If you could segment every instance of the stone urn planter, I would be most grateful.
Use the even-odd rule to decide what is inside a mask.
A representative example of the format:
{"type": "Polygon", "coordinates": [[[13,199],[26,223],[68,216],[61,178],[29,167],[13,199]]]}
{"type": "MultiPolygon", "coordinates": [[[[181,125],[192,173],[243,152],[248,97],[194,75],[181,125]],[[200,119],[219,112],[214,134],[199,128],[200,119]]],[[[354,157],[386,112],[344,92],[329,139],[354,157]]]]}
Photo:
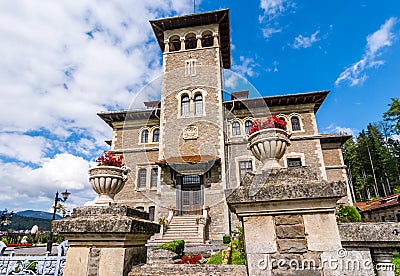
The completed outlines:
{"type": "Polygon", "coordinates": [[[290,138],[291,134],[285,130],[277,128],[269,128],[265,129],[259,130],[251,134],[248,138],[248,147],[251,151],[254,156],[262,163],[262,167],[257,169],[258,172],[266,170],[270,170],[276,168],[282,168],[278,161],[282,158],[285,153],[287,146],[290,145],[290,138]]]}
{"type": "Polygon", "coordinates": [[[114,202],[115,195],[119,193],[123,188],[128,177],[128,173],[130,172],[130,168],[123,166],[124,167],[108,166],[97,166],[89,169],[89,180],[91,184],[93,189],[100,197],[95,201],[95,204],[108,204],[114,202]]]}

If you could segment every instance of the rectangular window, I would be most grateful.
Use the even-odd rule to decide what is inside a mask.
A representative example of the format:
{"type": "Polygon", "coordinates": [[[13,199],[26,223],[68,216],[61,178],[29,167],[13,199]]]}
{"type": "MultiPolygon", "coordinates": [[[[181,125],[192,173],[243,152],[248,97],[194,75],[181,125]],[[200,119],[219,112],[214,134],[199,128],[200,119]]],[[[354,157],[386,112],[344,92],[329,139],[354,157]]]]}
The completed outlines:
{"type": "Polygon", "coordinates": [[[150,206],[149,209],[149,219],[150,221],[154,221],[155,219],[155,206],[150,206]]]}
{"type": "Polygon", "coordinates": [[[240,175],[240,179],[242,179],[245,175],[247,172],[251,172],[252,170],[252,161],[240,161],[239,163],[240,175]]]}
{"type": "Polygon", "coordinates": [[[185,76],[196,76],[196,61],[195,59],[185,60],[185,76]]]}
{"type": "Polygon", "coordinates": [[[184,176],[183,177],[183,185],[187,186],[188,185],[200,185],[200,182],[201,180],[199,175],[186,175],[184,176]]]}
{"type": "Polygon", "coordinates": [[[190,191],[183,191],[183,205],[190,205],[190,191]]]}
{"type": "Polygon", "coordinates": [[[139,169],[138,174],[138,187],[141,188],[146,187],[146,169],[139,169]]]}
{"type": "Polygon", "coordinates": [[[288,167],[298,167],[302,166],[301,158],[287,158],[287,163],[288,167]]]}
{"type": "Polygon", "coordinates": [[[150,188],[157,187],[158,177],[158,168],[152,168],[151,173],[151,177],[150,188]]]}

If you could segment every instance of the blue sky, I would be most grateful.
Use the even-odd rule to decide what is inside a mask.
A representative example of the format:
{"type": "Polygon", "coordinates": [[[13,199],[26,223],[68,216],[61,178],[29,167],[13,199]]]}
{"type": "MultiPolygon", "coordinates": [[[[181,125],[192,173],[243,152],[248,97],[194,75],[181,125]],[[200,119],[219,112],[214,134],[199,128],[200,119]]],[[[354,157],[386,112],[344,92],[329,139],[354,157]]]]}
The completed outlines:
{"type": "MultiPolygon", "coordinates": [[[[97,155],[107,148],[103,141],[111,138],[111,130],[95,114],[104,110],[118,110],[126,108],[141,88],[161,73],[161,54],[148,22],[152,19],[193,13],[193,2],[180,0],[124,0],[108,1],[92,0],[70,1],[0,1],[0,90],[2,107],[0,113],[0,209],[19,210],[29,209],[50,210],[55,191],[67,189],[72,192],[67,208],[72,208],[96,197],[87,180],[87,170],[97,155]]],[[[247,1],[197,0],[197,11],[201,12],[224,8],[230,8],[232,55],[232,70],[248,79],[263,96],[330,89],[331,93],[319,111],[317,119],[321,132],[345,132],[355,133],[366,127],[369,122],[379,121],[392,97],[399,97],[400,55],[400,2],[396,0],[388,1],[313,1],[259,0],[247,1]]],[[[150,95],[149,100],[158,96],[150,95]]]]}

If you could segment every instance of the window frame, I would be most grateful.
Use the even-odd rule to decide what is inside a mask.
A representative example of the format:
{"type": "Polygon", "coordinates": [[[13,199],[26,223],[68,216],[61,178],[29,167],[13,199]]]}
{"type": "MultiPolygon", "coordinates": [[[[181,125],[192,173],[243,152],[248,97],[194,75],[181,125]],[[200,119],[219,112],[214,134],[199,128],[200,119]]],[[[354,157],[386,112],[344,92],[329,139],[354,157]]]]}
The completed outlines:
{"type": "Polygon", "coordinates": [[[231,126],[232,136],[240,136],[241,134],[241,125],[239,121],[234,121],[231,126]]]}
{"type": "Polygon", "coordinates": [[[197,116],[202,116],[204,112],[203,111],[204,102],[203,101],[203,95],[200,93],[196,93],[194,97],[194,115],[197,116]],[[198,100],[198,97],[200,97],[200,100],[198,100]],[[198,112],[198,108],[200,112],[199,114],[198,112]]]}
{"type": "Polygon", "coordinates": [[[294,131],[299,131],[303,130],[301,128],[301,124],[299,116],[291,116],[290,120],[291,126],[291,130],[294,131]],[[293,123],[293,120],[297,120],[297,122],[295,123],[293,123]],[[295,127],[296,125],[296,129],[294,129],[295,127]]]}
{"type": "Polygon", "coordinates": [[[159,128],[155,128],[153,131],[152,140],[152,142],[157,143],[159,142],[160,134],[160,130],[159,128]],[[157,140],[154,138],[157,137],[157,140]]]}
{"type": "Polygon", "coordinates": [[[253,164],[252,160],[239,160],[238,163],[239,173],[239,177],[241,181],[245,175],[248,171],[249,172],[253,171],[253,164]],[[245,166],[246,167],[242,168],[241,164],[245,164],[245,166]],[[244,173],[242,175],[242,169],[244,169],[244,173]],[[248,166],[250,163],[250,167],[248,166]]]}
{"type": "Polygon", "coordinates": [[[137,188],[140,189],[146,188],[147,184],[147,169],[145,168],[140,168],[138,169],[137,180],[137,188]],[[144,184],[142,181],[144,178],[144,184]],[[144,175],[143,173],[144,171],[144,175]]]}
{"type": "Polygon", "coordinates": [[[150,189],[155,188],[157,188],[158,184],[158,177],[159,171],[158,173],[158,168],[151,168],[150,175],[150,189]],[[153,174],[153,172],[156,172],[156,174],[153,174]]]}
{"type": "Polygon", "coordinates": [[[140,143],[145,144],[149,143],[148,139],[149,137],[149,131],[146,127],[146,129],[142,129],[140,136],[140,143]]]}
{"type": "Polygon", "coordinates": [[[246,120],[245,123],[245,133],[248,134],[249,134],[250,131],[253,125],[252,121],[250,120],[246,120]],[[250,123],[250,125],[247,125],[247,123],[250,123]]]}
{"type": "Polygon", "coordinates": [[[188,117],[190,114],[190,98],[188,94],[183,94],[181,97],[180,105],[181,109],[181,117],[188,117]],[[187,98],[187,102],[186,100],[187,98]]]}

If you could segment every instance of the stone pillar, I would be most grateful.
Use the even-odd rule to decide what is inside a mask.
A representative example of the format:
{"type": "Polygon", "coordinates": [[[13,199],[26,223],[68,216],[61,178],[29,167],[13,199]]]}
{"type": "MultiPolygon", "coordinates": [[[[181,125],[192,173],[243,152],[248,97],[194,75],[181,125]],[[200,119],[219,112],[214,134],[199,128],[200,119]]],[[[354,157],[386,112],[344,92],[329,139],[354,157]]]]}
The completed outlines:
{"type": "Polygon", "coordinates": [[[164,42],[165,47],[164,48],[164,52],[167,53],[169,52],[169,39],[165,39],[164,42]]]}
{"type": "Polygon", "coordinates": [[[196,41],[197,39],[196,43],[197,42],[196,48],[198,49],[202,48],[202,40],[201,42],[202,36],[200,35],[196,35],[196,41]]]}
{"type": "Polygon", "coordinates": [[[372,257],[375,263],[376,268],[378,276],[395,276],[395,267],[393,263],[392,264],[393,254],[397,251],[393,248],[376,248],[372,250],[372,257]]]}
{"type": "Polygon", "coordinates": [[[219,46],[219,44],[218,33],[214,32],[216,33],[213,33],[213,34],[214,44],[213,42],[214,46],[218,46],[219,46]]]}
{"type": "Polygon", "coordinates": [[[180,38],[181,44],[181,49],[179,50],[185,50],[186,49],[185,44],[185,38],[183,37],[180,38]]]}
{"type": "Polygon", "coordinates": [[[346,194],[346,182],[328,182],[321,179],[309,169],[304,167],[264,171],[260,174],[248,173],[242,182],[240,187],[236,188],[227,198],[228,206],[242,221],[244,229],[245,248],[249,275],[345,275],[338,268],[330,266],[325,260],[338,258],[337,253],[341,246],[341,242],[334,212],[338,200],[346,194]]]}
{"type": "Polygon", "coordinates": [[[142,263],[146,263],[146,249],[145,245],[147,241],[154,233],[158,233],[160,228],[158,224],[148,221],[148,213],[143,212],[121,205],[113,205],[109,206],[101,206],[79,207],[74,209],[71,217],[57,221],[53,221],[53,231],[62,234],[69,242],[70,247],[67,253],[67,258],[63,276],[87,275],[91,276],[126,275],[128,274],[133,264],[142,263]]]}

